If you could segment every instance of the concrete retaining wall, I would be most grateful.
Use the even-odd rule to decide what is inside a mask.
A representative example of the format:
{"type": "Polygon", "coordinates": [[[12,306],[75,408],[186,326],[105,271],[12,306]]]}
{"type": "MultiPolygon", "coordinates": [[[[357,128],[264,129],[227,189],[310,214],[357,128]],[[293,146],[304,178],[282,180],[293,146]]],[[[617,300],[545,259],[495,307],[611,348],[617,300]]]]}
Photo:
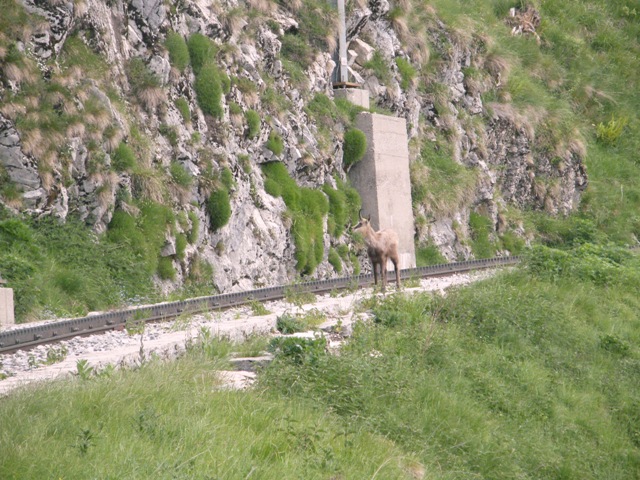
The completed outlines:
{"type": "MultiPolygon", "coordinates": [[[[365,112],[358,115],[356,122],[357,127],[364,132],[367,138],[367,151],[363,159],[352,167],[349,174],[352,184],[359,192],[362,198],[363,216],[371,215],[373,229],[389,228],[394,230],[399,234],[400,268],[412,268],[416,266],[414,240],[414,223],[411,199],[411,187],[409,169],[408,139],[405,119],[365,112]]],[[[392,268],[391,262],[388,268],[392,268]]]]}
{"type": "Polygon", "coordinates": [[[14,307],[13,290],[9,288],[0,288],[0,326],[11,325],[15,324],[14,311],[14,307]]]}

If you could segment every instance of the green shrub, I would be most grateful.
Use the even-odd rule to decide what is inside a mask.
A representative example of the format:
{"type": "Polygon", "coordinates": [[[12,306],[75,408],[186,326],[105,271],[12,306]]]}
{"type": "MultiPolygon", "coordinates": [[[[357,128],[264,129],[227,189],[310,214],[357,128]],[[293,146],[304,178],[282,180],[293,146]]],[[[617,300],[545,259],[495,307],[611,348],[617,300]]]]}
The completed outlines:
{"type": "Polygon", "coordinates": [[[186,42],[182,35],[172,31],[168,33],[165,42],[165,46],[168,51],[171,64],[180,71],[183,72],[190,62],[189,50],[186,42]]]}
{"type": "Polygon", "coordinates": [[[121,172],[130,172],[136,167],[137,163],[136,157],[134,152],[130,146],[122,142],[121,142],[117,148],[112,155],[112,166],[116,171],[121,172]]]}
{"type": "Polygon", "coordinates": [[[472,250],[476,258],[488,258],[493,257],[496,251],[496,247],[490,240],[490,235],[493,231],[493,226],[491,221],[489,218],[471,211],[469,223],[471,228],[472,246],[472,250]]]}
{"type": "Polygon", "coordinates": [[[163,123],[159,126],[158,131],[162,135],[168,140],[170,145],[174,147],[178,146],[178,133],[176,128],[163,123]]]}
{"type": "Polygon", "coordinates": [[[282,138],[280,134],[273,130],[272,130],[269,135],[268,139],[266,143],[266,148],[271,151],[277,156],[281,155],[284,149],[284,143],[282,138]]]}
{"type": "Polygon", "coordinates": [[[191,123],[191,114],[188,101],[184,97],[180,97],[175,100],[175,105],[182,117],[186,124],[191,123]]]}
{"type": "Polygon", "coordinates": [[[181,233],[177,235],[176,236],[176,257],[181,260],[184,260],[185,256],[185,251],[188,243],[186,235],[185,235],[181,233]]]}
{"type": "Polygon", "coordinates": [[[199,229],[200,221],[196,213],[192,211],[188,212],[188,217],[191,223],[191,228],[188,235],[188,240],[190,244],[195,244],[197,241],[199,233],[199,229]]]}
{"type": "Polygon", "coordinates": [[[346,169],[348,168],[362,159],[366,153],[367,147],[367,141],[364,132],[356,128],[351,128],[345,132],[344,136],[343,157],[343,163],[346,169]]]}
{"type": "Polygon", "coordinates": [[[623,132],[628,123],[628,119],[626,117],[616,118],[612,116],[611,120],[604,125],[601,121],[596,128],[596,135],[598,140],[604,144],[609,145],[615,144],[623,132]]]}
{"type": "Polygon", "coordinates": [[[220,173],[220,180],[229,192],[234,186],[235,182],[232,171],[231,172],[230,168],[225,166],[226,167],[223,167],[220,173]]]}
{"type": "Polygon", "coordinates": [[[177,185],[187,188],[191,186],[193,180],[191,176],[178,161],[173,161],[170,166],[170,173],[173,180],[177,185]]]}
{"type": "Polygon", "coordinates": [[[251,139],[256,137],[260,132],[261,121],[260,116],[255,110],[248,110],[245,114],[246,121],[248,130],[247,131],[247,137],[251,139]]]}
{"type": "Polygon", "coordinates": [[[416,249],[416,263],[417,267],[433,265],[447,263],[446,258],[441,254],[436,245],[432,244],[421,246],[416,249]]]}
{"type": "Polygon", "coordinates": [[[296,269],[304,274],[312,273],[322,260],[324,252],[323,233],[324,216],[328,213],[329,205],[326,197],[321,191],[304,188],[300,188],[289,175],[285,165],[280,162],[270,162],[262,165],[262,169],[265,176],[265,189],[269,194],[283,198],[288,210],[288,214],[293,218],[291,232],[295,246],[296,269]]]}
{"type": "Polygon", "coordinates": [[[281,54],[287,59],[298,64],[305,69],[309,67],[313,59],[313,51],[310,45],[299,35],[290,33],[286,33],[282,38],[282,43],[281,54]]]}
{"type": "Polygon", "coordinates": [[[377,50],[373,54],[372,58],[363,65],[364,68],[371,70],[374,75],[382,84],[387,85],[391,82],[391,72],[389,66],[386,61],[382,54],[377,50]]]}
{"type": "Polygon", "coordinates": [[[192,67],[195,75],[199,75],[202,68],[207,64],[214,61],[218,48],[208,37],[199,33],[195,33],[189,37],[187,44],[192,67]]]}
{"type": "Polygon", "coordinates": [[[275,353],[277,359],[291,362],[295,364],[316,364],[320,358],[326,355],[326,342],[325,338],[321,337],[313,339],[308,338],[286,337],[277,337],[272,339],[269,345],[269,350],[275,353]]]}
{"type": "Polygon", "coordinates": [[[328,232],[335,238],[341,237],[348,222],[357,222],[357,217],[361,204],[360,196],[356,190],[338,178],[336,178],[337,189],[333,189],[326,183],[321,190],[327,195],[329,202],[329,213],[327,223],[328,232]]]}
{"type": "Polygon", "coordinates": [[[283,334],[287,335],[299,332],[306,330],[306,325],[296,316],[285,313],[277,317],[276,326],[277,331],[283,334]]]}
{"type": "Polygon", "coordinates": [[[231,205],[228,191],[224,188],[218,188],[212,192],[207,201],[206,205],[208,216],[209,214],[211,229],[214,230],[218,230],[227,224],[231,216],[231,205]]]}
{"type": "Polygon", "coordinates": [[[218,68],[214,65],[210,64],[203,66],[196,78],[194,88],[196,92],[198,103],[205,114],[220,118],[224,112],[221,101],[222,97],[222,87],[220,74],[218,68]]]}
{"type": "Polygon", "coordinates": [[[243,113],[242,108],[240,105],[234,102],[230,102],[229,105],[229,111],[230,115],[234,115],[235,116],[240,115],[243,113]]]}
{"type": "Polygon", "coordinates": [[[143,59],[135,57],[129,60],[125,65],[125,69],[132,91],[136,95],[150,88],[156,88],[160,86],[160,81],[154,73],[149,69],[143,59]]]}
{"type": "Polygon", "coordinates": [[[407,60],[401,57],[396,57],[395,61],[401,76],[401,86],[403,90],[407,90],[416,76],[417,72],[411,63],[407,60]]]}
{"type": "Polygon", "coordinates": [[[159,277],[163,280],[175,280],[176,276],[176,272],[173,263],[172,259],[169,257],[161,257],[158,261],[157,273],[159,277]]]}
{"type": "Polygon", "coordinates": [[[328,256],[328,262],[332,265],[334,269],[338,274],[343,272],[342,271],[342,262],[340,256],[336,250],[332,248],[330,248],[328,256]]]}

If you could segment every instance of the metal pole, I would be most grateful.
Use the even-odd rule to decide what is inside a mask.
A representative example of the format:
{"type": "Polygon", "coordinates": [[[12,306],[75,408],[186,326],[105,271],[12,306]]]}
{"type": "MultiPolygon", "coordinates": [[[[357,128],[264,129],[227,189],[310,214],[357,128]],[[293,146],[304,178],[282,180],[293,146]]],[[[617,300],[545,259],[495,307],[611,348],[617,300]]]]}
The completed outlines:
{"type": "Polygon", "coordinates": [[[338,30],[339,43],[338,48],[337,55],[334,54],[334,59],[337,65],[334,71],[333,78],[333,83],[348,83],[348,77],[347,49],[346,38],[346,23],[345,0],[332,0],[333,4],[337,6],[339,19],[338,30]]]}

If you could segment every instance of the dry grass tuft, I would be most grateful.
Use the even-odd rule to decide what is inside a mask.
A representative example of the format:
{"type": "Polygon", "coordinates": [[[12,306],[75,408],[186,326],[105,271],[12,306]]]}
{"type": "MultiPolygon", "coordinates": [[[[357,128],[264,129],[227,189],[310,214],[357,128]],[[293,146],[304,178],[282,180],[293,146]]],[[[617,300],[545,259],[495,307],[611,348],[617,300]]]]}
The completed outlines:
{"type": "Polygon", "coordinates": [[[508,80],[511,69],[511,63],[506,59],[495,54],[490,54],[485,58],[484,68],[491,74],[494,79],[496,88],[506,84],[508,80]]]}
{"type": "MultiPolygon", "coordinates": [[[[269,0],[248,0],[249,7],[262,13],[266,13],[270,12],[273,8],[273,3],[269,0]]],[[[286,4],[291,11],[298,11],[302,6],[301,0],[292,0],[286,4]]]]}
{"type": "Polygon", "coordinates": [[[66,136],[69,138],[83,138],[85,134],[86,130],[84,123],[78,122],[68,125],[66,132],[66,136]]]}
{"type": "Polygon", "coordinates": [[[46,152],[46,147],[41,130],[37,128],[35,128],[26,132],[22,135],[22,149],[24,154],[33,156],[35,158],[39,158],[43,157],[46,152]]]}
{"type": "Polygon", "coordinates": [[[164,185],[163,181],[155,170],[149,168],[133,173],[132,178],[136,196],[140,198],[152,201],[158,203],[162,203],[164,196],[164,185]]]}
{"type": "Polygon", "coordinates": [[[493,118],[505,120],[515,125],[519,129],[523,129],[529,140],[533,141],[535,138],[535,126],[544,115],[542,109],[529,109],[526,116],[519,113],[512,104],[492,103],[488,105],[491,110],[493,118]]]}
{"type": "Polygon", "coordinates": [[[0,106],[0,113],[7,118],[14,121],[21,115],[26,115],[26,107],[23,105],[15,103],[7,103],[0,106]]]}
{"type": "Polygon", "coordinates": [[[149,113],[153,113],[160,104],[164,102],[166,98],[164,90],[158,87],[151,88],[147,88],[140,92],[139,99],[142,105],[149,113]]]}

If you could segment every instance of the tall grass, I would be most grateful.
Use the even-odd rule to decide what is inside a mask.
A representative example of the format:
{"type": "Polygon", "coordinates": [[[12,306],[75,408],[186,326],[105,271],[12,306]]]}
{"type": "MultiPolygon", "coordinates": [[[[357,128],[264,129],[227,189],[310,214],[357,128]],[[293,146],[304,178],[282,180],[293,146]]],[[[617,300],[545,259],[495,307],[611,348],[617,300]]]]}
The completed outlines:
{"type": "Polygon", "coordinates": [[[404,469],[411,459],[383,437],[342,423],[339,418],[303,400],[284,401],[266,391],[238,392],[221,389],[216,370],[225,366],[224,357],[231,350],[228,345],[210,339],[205,343],[194,346],[186,357],[174,363],[150,362],[135,371],[116,372],[106,377],[86,380],[74,379],[20,392],[1,402],[0,442],[3,446],[0,458],[0,478],[108,478],[131,479],[160,478],[185,479],[223,478],[228,479],[251,478],[269,479],[296,478],[374,478],[405,479],[404,469]]]}
{"type": "MultiPolygon", "coordinates": [[[[552,277],[520,271],[449,293],[446,298],[425,295],[408,299],[399,294],[384,301],[373,299],[368,305],[374,312],[374,323],[357,325],[352,339],[338,357],[325,355],[312,362],[292,364],[283,359],[268,370],[263,382],[289,398],[309,398],[358,427],[383,435],[405,451],[413,452],[433,478],[635,478],[640,468],[640,444],[638,440],[638,411],[640,376],[636,368],[640,355],[637,341],[640,336],[638,260],[628,258],[619,265],[618,273],[626,271],[634,283],[605,283],[563,273],[552,277]]],[[[602,253],[580,262],[580,253],[572,254],[579,264],[588,265],[596,258],[603,261],[602,253]]]]}

